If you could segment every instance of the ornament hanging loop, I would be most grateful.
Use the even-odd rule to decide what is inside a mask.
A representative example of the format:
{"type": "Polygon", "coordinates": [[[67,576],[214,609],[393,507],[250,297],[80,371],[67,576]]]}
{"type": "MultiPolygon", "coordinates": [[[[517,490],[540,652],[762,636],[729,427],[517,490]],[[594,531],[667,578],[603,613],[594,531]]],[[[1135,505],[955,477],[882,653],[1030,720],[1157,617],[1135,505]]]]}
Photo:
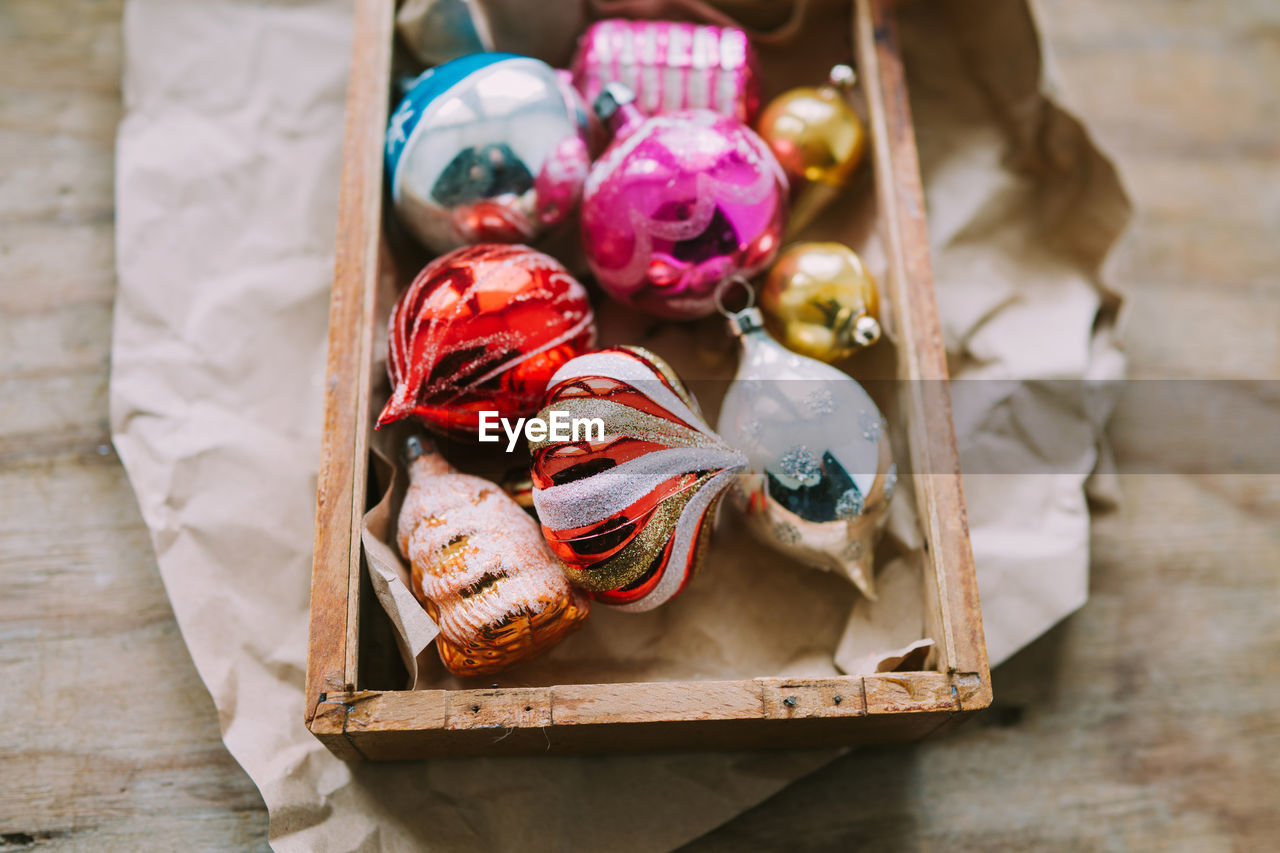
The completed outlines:
{"type": "Polygon", "coordinates": [[[744,277],[740,275],[735,275],[724,280],[716,289],[713,296],[715,309],[724,317],[731,318],[736,314],[754,307],[756,298],[755,290],[752,284],[744,277]],[[725,306],[725,298],[734,285],[738,285],[745,291],[747,299],[745,306],[738,311],[732,311],[725,306]]]}
{"type": "Polygon", "coordinates": [[[722,282],[714,294],[714,304],[719,313],[726,318],[729,332],[736,337],[740,337],[748,333],[762,329],[764,325],[763,316],[760,310],[755,307],[755,290],[749,281],[741,276],[734,276],[722,282]],[[737,311],[731,311],[725,305],[725,296],[734,284],[741,286],[747,294],[746,306],[737,311]]]}

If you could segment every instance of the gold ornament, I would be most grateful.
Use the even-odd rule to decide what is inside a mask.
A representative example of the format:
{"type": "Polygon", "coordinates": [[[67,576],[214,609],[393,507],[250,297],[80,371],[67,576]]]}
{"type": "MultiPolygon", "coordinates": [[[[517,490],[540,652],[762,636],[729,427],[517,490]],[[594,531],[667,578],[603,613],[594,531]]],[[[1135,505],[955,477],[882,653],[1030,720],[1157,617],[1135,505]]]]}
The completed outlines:
{"type": "Polygon", "coordinates": [[[758,132],[770,147],[796,190],[788,231],[791,235],[809,223],[848,181],[866,153],[866,134],[862,123],[847,101],[847,94],[856,81],[856,73],[848,65],[837,65],[832,69],[828,82],[821,87],[801,87],[783,93],[766,106],[758,122],[758,132]]]}
{"type": "Polygon", "coordinates": [[[826,242],[797,243],[784,251],[770,271],[760,296],[761,306],[769,329],[788,349],[825,362],[838,361],[877,341],[881,334],[877,285],[857,254],[842,244],[826,242]]]}

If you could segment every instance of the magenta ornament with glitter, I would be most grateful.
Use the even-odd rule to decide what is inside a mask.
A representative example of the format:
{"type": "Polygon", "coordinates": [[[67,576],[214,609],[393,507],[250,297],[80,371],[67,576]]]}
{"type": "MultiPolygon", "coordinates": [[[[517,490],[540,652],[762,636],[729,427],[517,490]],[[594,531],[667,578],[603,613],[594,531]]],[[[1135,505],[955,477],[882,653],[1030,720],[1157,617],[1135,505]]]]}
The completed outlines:
{"type": "Polygon", "coordinates": [[[765,142],[741,121],[706,110],[688,110],[646,118],[635,106],[629,88],[611,82],[592,106],[614,135],[612,143],[590,170],[584,189],[581,224],[583,250],[600,286],[617,301],[646,313],[677,320],[702,317],[714,312],[716,288],[735,275],[750,276],[764,269],[776,255],[787,219],[787,178],[765,142]]]}
{"type": "Polygon", "coordinates": [[[636,93],[636,105],[646,116],[694,108],[707,109],[749,124],[754,120],[762,99],[757,57],[745,32],[738,28],[691,24],[683,22],[610,19],[595,23],[581,36],[571,67],[574,85],[590,105],[609,82],[620,82],[636,93]]]}

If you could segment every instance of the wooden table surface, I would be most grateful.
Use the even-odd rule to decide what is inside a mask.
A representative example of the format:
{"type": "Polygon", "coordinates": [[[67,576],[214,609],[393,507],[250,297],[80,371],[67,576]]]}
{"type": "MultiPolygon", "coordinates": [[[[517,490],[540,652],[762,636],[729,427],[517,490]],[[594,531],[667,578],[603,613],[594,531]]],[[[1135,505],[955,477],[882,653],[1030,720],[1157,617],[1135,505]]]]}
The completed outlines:
{"type": "MultiPolygon", "coordinates": [[[[0,584],[0,659],[7,684],[0,700],[0,849],[252,849],[265,847],[266,813],[256,789],[220,744],[217,716],[180,640],[130,488],[108,441],[107,380],[113,291],[113,143],[120,107],[120,0],[5,0],[0,5],[0,584]]],[[[847,756],[691,845],[694,850],[739,849],[747,840],[772,848],[834,848],[853,838],[887,848],[926,846],[951,849],[1106,848],[1258,849],[1280,843],[1280,476],[1196,475],[1199,435],[1154,443],[1150,423],[1122,405],[1111,430],[1120,460],[1140,459],[1151,473],[1124,475],[1122,509],[1097,519],[1089,605],[994,673],[997,705],[945,741],[847,756]]],[[[1044,0],[1036,7],[1067,96],[1120,166],[1139,212],[1111,271],[1131,294],[1127,342],[1135,376],[1277,379],[1280,361],[1280,3],[1044,0]]],[[[1223,386],[1228,405],[1276,407],[1265,386],[1223,386]]]]}

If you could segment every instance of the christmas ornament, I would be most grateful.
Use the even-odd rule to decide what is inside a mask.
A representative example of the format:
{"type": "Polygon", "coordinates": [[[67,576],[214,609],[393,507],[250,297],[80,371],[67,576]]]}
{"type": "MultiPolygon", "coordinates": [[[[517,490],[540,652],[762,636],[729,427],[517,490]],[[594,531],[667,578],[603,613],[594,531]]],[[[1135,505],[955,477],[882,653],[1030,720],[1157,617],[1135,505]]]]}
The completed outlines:
{"type": "Polygon", "coordinates": [[[740,338],[743,349],[737,374],[723,402],[718,427],[725,440],[747,454],[751,470],[735,486],[734,503],[742,510],[753,533],[780,552],[808,565],[844,573],[867,596],[874,597],[872,553],[897,477],[882,415],[859,383],[837,369],[785,349],[766,334],[759,309],[749,308],[729,315],[730,330],[740,338]]]}
{"type": "Polygon", "coordinates": [[[515,501],[518,506],[527,511],[534,511],[532,492],[533,487],[529,469],[523,466],[508,469],[499,483],[505,493],[515,501]]]}
{"type": "Polygon", "coordinates": [[[426,65],[437,65],[456,58],[492,49],[493,40],[489,23],[483,10],[470,0],[419,0],[419,2],[399,4],[396,23],[398,34],[416,58],[426,65]]]}
{"type": "Polygon", "coordinates": [[[457,472],[433,449],[414,436],[405,445],[410,481],[398,520],[397,546],[412,566],[412,591],[440,628],[435,644],[446,669],[459,677],[492,674],[545,651],[581,625],[589,613],[589,603],[567,583],[532,519],[490,481],[457,472]]]}
{"type": "Polygon", "coordinates": [[[800,230],[846,185],[866,151],[866,136],[862,123],[847,101],[847,97],[856,80],[855,72],[848,65],[837,65],[832,70],[827,84],[818,88],[802,87],[788,91],[771,101],[761,113],[757,127],[791,181],[796,197],[793,205],[790,234],[800,230]]]}
{"type": "Polygon", "coordinates": [[[438,432],[476,437],[481,411],[496,411],[499,417],[524,417],[538,409],[549,378],[565,362],[594,345],[594,318],[585,289],[553,258],[524,246],[486,244],[458,249],[428,264],[400,296],[389,320],[387,363],[394,390],[379,418],[378,427],[411,415],[438,432]]]}
{"type": "Polygon", "coordinates": [[[387,172],[395,212],[408,229],[430,250],[440,253],[473,242],[526,242],[568,217],[577,203],[590,161],[585,140],[586,116],[579,97],[551,67],[536,59],[503,53],[478,53],[456,59],[422,73],[389,120],[386,147],[387,172]]]}
{"type": "Polygon", "coordinates": [[[646,116],[694,108],[705,108],[750,124],[759,108],[760,92],[757,57],[744,31],[735,27],[704,26],[681,22],[608,19],[591,25],[580,39],[571,67],[574,84],[587,103],[593,103],[609,82],[621,82],[635,93],[637,106],[646,116]]]}
{"type": "Polygon", "coordinates": [[[765,267],[776,253],[786,217],[786,178],[763,142],[741,122],[704,110],[691,110],[645,119],[631,101],[633,95],[623,86],[611,83],[596,101],[596,111],[616,135],[613,142],[591,170],[583,193],[582,240],[591,267],[603,289],[623,304],[670,319],[696,318],[713,312],[716,286],[735,274],[751,275],[765,267]]]}
{"type": "Polygon", "coordinates": [[[551,380],[541,418],[559,410],[572,418],[601,419],[603,431],[586,440],[532,442],[533,501],[549,546],[562,563],[568,579],[598,601],[629,611],[645,611],[664,603],[681,591],[704,557],[720,496],[748,461],[717,436],[704,421],[695,401],[669,366],[657,356],[639,347],[616,347],[578,357],[564,365],[551,380]]]}
{"type": "Polygon", "coordinates": [[[877,341],[881,334],[877,285],[857,254],[840,243],[800,243],[787,248],[771,268],[760,295],[761,306],[769,331],[789,348],[801,354],[827,362],[837,361],[877,341]]]}

